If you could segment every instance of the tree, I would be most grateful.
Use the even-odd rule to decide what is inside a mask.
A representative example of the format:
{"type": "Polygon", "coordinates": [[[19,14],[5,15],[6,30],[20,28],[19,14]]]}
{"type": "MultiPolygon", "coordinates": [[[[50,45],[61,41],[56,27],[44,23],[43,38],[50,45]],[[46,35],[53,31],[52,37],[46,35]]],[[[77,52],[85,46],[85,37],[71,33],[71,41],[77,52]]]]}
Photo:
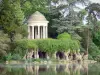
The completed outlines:
{"type": "Polygon", "coordinates": [[[55,4],[51,5],[50,10],[50,11],[52,15],[50,15],[55,17],[52,17],[53,22],[52,26],[53,28],[57,28],[57,32],[61,33],[62,32],[67,31],[69,33],[73,33],[75,26],[80,24],[81,21],[80,20],[77,14],[79,13],[74,10],[76,8],[80,8],[76,6],[77,3],[81,3],[84,4],[82,3],[86,4],[84,3],[88,1],[84,0],[85,1],[81,0],[78,0],[80,1],[74,0],[67,0],[63,1],[63,0],[62,1],[60,0],[56,1],[58,0],[54,0],[53,3],[55,4]]]}
{"type": "Polygon", "coordinates": [[[87,8],[86,6],[86,9],[88,13],[87,19],[87,23],[90,27],[91,25],[91,30],[88,30],[88,34],[90,34],[89,37],[90,37],[88,40],[88,44],[89,46],[89,39],[91,39],[92,40],[95,36],[95,35],[98,31],[100,28],[99,24],[100,24],[98,21],[99,15],[98,17],[100,10],[99,6],[100,8],[100,4],[98,4],[92,3],[94,4],[90,4],[87,8]]]}
{"type": "Polygon", "coordinates": [[[3,59],[4,61],[3,57],[6,56],[9,51],[10,47],[9,43],[10,41],[7,34],[4,34],[1,30],[0,32],[0,60],[2,60],[3,59]]]}
{"type": "Polygon", "coordinates": [[[72,14],[72,10],[66,17],[60,16],[59,19],[53,19],[54,23],[55,24],[51,27],[56,27],[57,28],[57,32],[61,33],[62,32],[66,31],[71,34],[74,33],[75,29],[76,26],[80,24],[80,22],[79,18],[78,18],[76,13],[74,11],[72,14]]]}
{"type": "Polygon", "coordinates": [[[67,34],[69,33],[64,32],[64,33],[58,35],[57,38],[58,39],[63,39],[68,40],[66,39],[71,39],[71,35],[67,34]]]}
{"type": "Polygon", "coordinates": [[[91,54],[92,58],[96,58],[97,57],[99,52],[100,52],[98,44],[100,44],[99,43],[98,36],[99,38],[99,33],[100,25],[99,27],[100,22],[98,21],[100,9],[99,10],[100,5],[98,4],[92,3],[94,4],[90,4],[87,8],[86,6],[85,10],[80,11],[79,14],[80,19],[83,20],[85,18],[87,22],[86,26],[84,29],[83,27],[80,29],[83,29],[83,32],[81,34],[82,38],[83,36],[82,43],[83,48],[85,48],[89,54],[90,56],[91,54]],[[98,40],[98,43],[96,42],[98,40]]]}
{"type": "Polygon", "coordinates": [[[87,18],[88,24],[92,25],[93,30],[92,28],[92,34],[95,35],[96,31],[97,33],[100,28],[99,24],[100,24],[98,21],[100,12],[100,4],[96,3],[92,3],[94,4],[90,4],[87,8],[86,6],[86,10],[88,14],[87,18]]]}
{"type": "Polygon", "coordinates": [[[24,15],[24,14],[21,9],[20,4],[20,0],[15,0],[17,1],[13,0],[2,0],[2,3],[0,9],[1,7],[0,14],[0,25],[2,28],[4,32],[8,34],[11,41],[12,43],[14,40],[14,36],[16,33],[16,29],[23,25],[24,15]]]}
{"type": "Polygon", "coordinates": [[[44,13],[48,12],[48,4],[47,6],[48,0],[23,0],[19,1],[21,2],[21,7],[25,15],[26,21],[28,17],[36,11],[40,11],[40,12],[44,13]]]}

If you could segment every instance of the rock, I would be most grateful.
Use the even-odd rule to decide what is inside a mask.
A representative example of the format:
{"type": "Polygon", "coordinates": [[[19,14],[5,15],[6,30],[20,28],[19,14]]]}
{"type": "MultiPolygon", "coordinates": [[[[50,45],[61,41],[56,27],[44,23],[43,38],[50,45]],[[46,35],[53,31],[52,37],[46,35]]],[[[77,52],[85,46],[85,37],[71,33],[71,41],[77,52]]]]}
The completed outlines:
{"type": "Polygon", "coordinates": [[[88,55],[83,55],[83,60],[88,60],[88,55]]]}
{"type": "Polygon", "coordinates": [[[83,61],[82,60],[82,56],[79,52],[76,56],[76,60],[79,62],[83,61]]]}

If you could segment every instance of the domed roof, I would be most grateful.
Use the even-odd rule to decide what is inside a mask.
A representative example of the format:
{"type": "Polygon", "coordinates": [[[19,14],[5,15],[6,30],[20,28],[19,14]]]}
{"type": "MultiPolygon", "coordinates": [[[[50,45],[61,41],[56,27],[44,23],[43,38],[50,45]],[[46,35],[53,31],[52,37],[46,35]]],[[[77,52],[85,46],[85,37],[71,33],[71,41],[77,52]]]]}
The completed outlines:
{"type": "Polygon", "coordinates": [[[38,11],[37,11],[29,17],[28,22],[41,21],[47,21],[47,20],[43,14],[42,14],[38,11]]]}

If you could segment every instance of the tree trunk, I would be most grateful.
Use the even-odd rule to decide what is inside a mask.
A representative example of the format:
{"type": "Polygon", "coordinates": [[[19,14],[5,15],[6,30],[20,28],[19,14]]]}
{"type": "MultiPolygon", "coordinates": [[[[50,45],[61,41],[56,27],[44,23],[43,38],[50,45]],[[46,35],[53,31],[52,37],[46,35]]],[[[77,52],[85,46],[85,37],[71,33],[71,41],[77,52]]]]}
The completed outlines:
{"type": "Polygon", "coordinates": [[[89,38],[90,32],[88,27],[87,32],[87,47],[86,52],[87,50],[87,56],[88,54],[89,42],[90,39],[89,38]]]}
{"type": "Polygon", "coordinates": [[[14,40],[14,36],[15,32],[12,32],[8,34],[10,38],[10,41],[13,42],[14,40]]]}

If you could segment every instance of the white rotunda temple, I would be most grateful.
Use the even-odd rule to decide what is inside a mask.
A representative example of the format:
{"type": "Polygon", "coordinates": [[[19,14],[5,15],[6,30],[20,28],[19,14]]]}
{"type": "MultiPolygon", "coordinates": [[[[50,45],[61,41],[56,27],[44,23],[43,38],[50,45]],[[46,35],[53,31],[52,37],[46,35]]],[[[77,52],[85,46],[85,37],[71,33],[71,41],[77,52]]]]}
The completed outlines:
{"type": "Polygon", "coordinates": [[[28,39],[43,39],[48,38],[48,26],[49,20],[48,22],[44,15],[37,11],[29,17],[28,22],[28,39]]]}

